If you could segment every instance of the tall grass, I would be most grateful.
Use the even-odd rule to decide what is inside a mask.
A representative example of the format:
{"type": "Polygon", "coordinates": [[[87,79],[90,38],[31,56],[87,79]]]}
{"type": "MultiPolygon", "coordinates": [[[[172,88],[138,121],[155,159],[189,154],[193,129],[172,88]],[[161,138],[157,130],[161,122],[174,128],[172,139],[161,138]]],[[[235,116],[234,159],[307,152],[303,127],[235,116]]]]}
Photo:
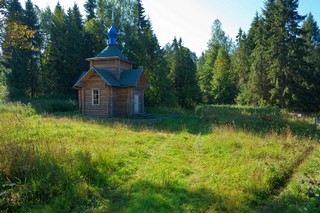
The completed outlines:
{"type": "Polygon", "coordinates": [[[318,129],[313,123],[313,119],[311,118],[307,119],[303,118],[299,119],[295,119],[291,114],[276,108],[247,107],[243,106],[200,106],[196,108],[196,113],[201,119],[210,124],[219,126],[224,125],[234,126],[235,128],[258,134],[266,134],[274,132],[281,134],[289,129],[293,135],[304,137],[308,137],[318,139],[320,135],[318,129]]]}
{"type": "MultiPolygon", "coordinates": [[[[317,211],[319,201],[317,197],[319,178],[319,142],[294,133],[291,128],[283,128],[279,131],[271,131],[276,127],[271,125],[278,120],[287,124],[296,125],[295,121],[283,118],[284,114],[269,109],[264,112],[247,109],[236,110],[225,107],[210,108],[205,113],[198,110],[197,114],[179,109],[173,113],[166,110],[159,110],[155,113],[163,118],[162,123],[137,126],[133,123],[105,122],[66,117],[43,117],[36,115],[30,106],[18,104],[0,105],[0,211],[14,212],[19,211],[31,212],[35,211],[54,212],[211,212],[219,211],[232,212],[274,211],[278,208],[284,210],[289,208],[299,211],[317,211]],[[263,130],[264,134],[257,134],[258,128],[252,130],[256,121],[251,121],[250,117],[267,121],[268,128],[263,130]],[[246,126],[242,123],[245,116],[249,116],[246,126]]],[[[308,126],[308,122],[300,124],[308,126]]]]}
{"type": "Polygon", "coordinates": [[[78,103],[76,102],[78,101],[69,98],[65,99],[66,98],[53,98],[55,99],[49,98],[39,98],[41,99],[37,99],[33,100],[30,102],[33,108],[39,113],[47,113],[60,112],[73,111],[77,110],[78,103]]]}

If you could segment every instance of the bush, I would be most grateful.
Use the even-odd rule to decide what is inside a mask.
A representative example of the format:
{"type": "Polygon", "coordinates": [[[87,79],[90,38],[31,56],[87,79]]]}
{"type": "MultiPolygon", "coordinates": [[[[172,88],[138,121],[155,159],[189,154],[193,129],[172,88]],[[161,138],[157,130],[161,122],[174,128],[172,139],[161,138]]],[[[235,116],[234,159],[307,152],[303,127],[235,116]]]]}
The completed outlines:
{"type": "Polygon", "coordinates": [[[68,99],[62,99],[58,98],[52,99],[41,98],[39,99],[38,99],[31,101],[31,104],[35,109],[38,113],[47,113],[60,112],[73,111],[77,109],[77,105],[78,105],[76,100],[68,99]]]}
{"type": "Polygon", "coordinates": [[[8,95],[8,90],[6,84],[6,72],[1,72],[0,70],[0,102],[3,101],[5,101],[7,99],[8,95]]]}
{"type": "Polygon", "coordinates": [[[29,117],[30,116],[35,115],[35,110],[32,108],[31,104],[25,104],[18,102],[9,102],[11,103],[1,104],[0,105],[0,113],[14,113],[18,115],[21,115],[25,117],[29,117]]]}

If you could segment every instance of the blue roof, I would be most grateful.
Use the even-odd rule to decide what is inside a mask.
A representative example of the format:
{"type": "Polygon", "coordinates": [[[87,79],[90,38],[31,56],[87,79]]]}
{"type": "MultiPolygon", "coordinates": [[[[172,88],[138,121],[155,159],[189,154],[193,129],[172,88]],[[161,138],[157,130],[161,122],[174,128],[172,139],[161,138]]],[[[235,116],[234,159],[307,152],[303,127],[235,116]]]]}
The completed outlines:
{"type": "Polygon", "coordinates": [[[113,86],[117,87],[115,86],[118,86],[119,88],[120,84],[119,81],[118,81],[111,76],[106,70],[94,67],[92,68],[106,81],[108,85],[113,86]]]}
{"type": "Polygon", "coordinates": [[[137,86],[138,80],[143,71],[140,69],[134,69],[132,70],[126,70],[121,73],[120,80],[120,85],[123,86],[129,86],[127,87],[133,86],[137,86]]]}
{"type": "Polygon", "coordinates": [[[114,77],[109,74],[107,70],[95,67],[91,67],[89,71],[88,72],[84,72],[77,81],[73,88],[75,88],[79,87],[81,82],[85,76],[89,74],[92,70],[93,71],[97,72],[106,83],[108,85],[114,87],[133,87],[137,86],[139,78],[143,72],[141,69],[138,69],[126,70],[121,73],[120,80],[116,80],[114,77]]]}
{"type": "Polygon", "coordinates": [[[102,52],[98,54],[95,58],[119,58],[127,61],[128,60],[127,56],[124,55],[120,50],[117,45],[108,45],[102,52]]]}
{"type": "Polygon", "coordinates": [[[72,87],[75,88],[79,86],[78,84],[80,83],[80,82],[88,72],[83,72],[77,80],[75,85],[72,87]]]}

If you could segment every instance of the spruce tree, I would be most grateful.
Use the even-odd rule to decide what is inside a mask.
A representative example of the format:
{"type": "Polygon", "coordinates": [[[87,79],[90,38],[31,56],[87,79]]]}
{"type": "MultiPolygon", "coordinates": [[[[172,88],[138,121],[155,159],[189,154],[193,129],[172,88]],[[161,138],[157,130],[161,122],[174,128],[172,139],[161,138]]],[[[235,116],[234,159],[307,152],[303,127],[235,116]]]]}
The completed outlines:
{"type": "Polygon", "coordinates": [[[193,53],[187,48],[183,46],[181,37],[178,42],[176,38],[175,38],[169,50],[166,54],[166,57],[169,64],[170,72],[169,76],[173,86],[175,96],[177,97],[178,103],[181,107],[185,107],[187,108],[194,107],[199,100],[199,90],[196,79],[196,65],[195,61],[196,57],[194,53],[193,53]]]}
{"type": "Polygon", "coordinates": [[[256,14],[248,34],[248,38],[246,42],[248,48],[250,65],[249,70],[247,77],[247,81],[240,91],[238,98],[244,104],[263,106],[269,105],[270,95],[270,84],[268,80],[268,77],[266,65],[266,58],[265,54],[267,50],[266,35],[268,34],[266,31],[263,18],[256,14]]]}
{"type": "Polygon", "coordinates": [[[300,66],[303,64],[302,57],[301,46],[303,46],[300,36],[301,34],[300,23],[304,18],[297,13],[298,5],[298,0],[269,0],[266,4],[266,8],[264,12],[265,20],[265,25],[267,34],[266,43],[267,47],[266,56],[267,63],[266,64],[266,68],[268,75],[268,79],[271,85],[270,92],[270,102],[272,105],[276,105],[282,108],[288,108],[293,107],[295,101],[299,95],[299,74],[303,71],[300,66]]]}
{"type": "Polygon", "coordinates": [[[305,50],[304,61],[305,61],[304,72],[301,73],[301,89],[299,98],[300,106],[306,111],[313,111],[311,112],[319,111],[320,107],[320,98],[318,94],[320,94],[320,65],[319,61],[320,53],[319,55],[320,36],[320,32],[317,23],[314,19],[312,14],[309,14],[307,18],[304,22],[302,26],[303,34],[302,32],[302,37],[304,41],[305,46],[305,50]]]}
{"type": "Polygon", "coordinates": [[[240,103],[244,103],[243,96],[242,98],[241,93],[245,90],[245,86],[248,80],[248,76],[250,69],[250,62],[249,57],[251,53],[250,52],[248,43],[249,41],[245,32],[242,31],[242,29],[239,29],[239,33],[238,33],[236,42],[237,42],[235,51],[234,52],[231,57],[231,71],[234,76],[237,83],[237,94],[239,90],[240,92],[240,93],[237,98],[237,102],[240,103]]]}
{"type": "Polygon", "coordinates": [[[66,19],[66,26],[67,30],[65,35],[66,43],[67,54],[65,60],[65,68],[67,71],[65,76],[68,82],[66,83],[70,91],[73,85],[80,74],[88,69],[89,66],[85,60],[86,55],[85,54],[85,40],[83,30],[82,16],[81,16],[79,8],[75,3],[73,9],[69,8],[67,12],[66,19]]]}
{"type": "Polygon", "coordinates": [[[92,19],[96,17],[95,15],[95,11],[97,7],[97,3],[96,0],[86,0],[85,4],[84,5],[85,10],[87,14],[87,20],[88,20],[92,19]]]}
{"type": "Polygon", "coordinates": [[[129,59],[137,62],[137,66],[142,68],[146,74],[148,79],[149,85],[149,89],[146,90],[146,105],[164,105],[168,106],[172,105],[176,105],[176,99],[172,90],[172,86],[168,77],[169,73],[168,65],[164,57],[164,53],[160,46],[157,38],[152,28],[150,20],[144,15],[144,9],[140,1],[136,1],[133,8],[135,12],[134,25],[130,25],[133,24],[129,22],[126,26],[125,37],[125,47],[124,52],[128,55],[129,59]]]}
{"type": "Polygon", "coordinates": [[[45,26],[47,27],[46,32],[48,32],[48,43],[45,48],[43,57],[42,57],[44,81],[43,85],[45,89],[44,92],[46,94],[69,94],[71,89],[68,83],[70,81],[66,78],[68,71],[66,68],[66,58],[68,57],[67,42],[64,35],[65,35],[67,31],[66,22],[66,16],[64,11],[59,3],[58,3],[55,8],[54,12],[51,14],[47,14],[46,18],[49,18],[46,20],[42,20],[42,22],[45,22],[45,26]]]}

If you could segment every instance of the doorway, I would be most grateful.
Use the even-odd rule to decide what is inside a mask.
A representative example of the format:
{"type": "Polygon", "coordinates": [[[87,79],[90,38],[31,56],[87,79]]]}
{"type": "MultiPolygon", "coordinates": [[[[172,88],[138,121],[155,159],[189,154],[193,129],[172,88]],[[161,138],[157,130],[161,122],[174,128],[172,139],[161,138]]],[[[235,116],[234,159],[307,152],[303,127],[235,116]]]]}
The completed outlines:
{"type": "Polygon", "coordinates": [[[134,95],[134,114],[140,113],[139,112],[139,95],[134,95]]]}

